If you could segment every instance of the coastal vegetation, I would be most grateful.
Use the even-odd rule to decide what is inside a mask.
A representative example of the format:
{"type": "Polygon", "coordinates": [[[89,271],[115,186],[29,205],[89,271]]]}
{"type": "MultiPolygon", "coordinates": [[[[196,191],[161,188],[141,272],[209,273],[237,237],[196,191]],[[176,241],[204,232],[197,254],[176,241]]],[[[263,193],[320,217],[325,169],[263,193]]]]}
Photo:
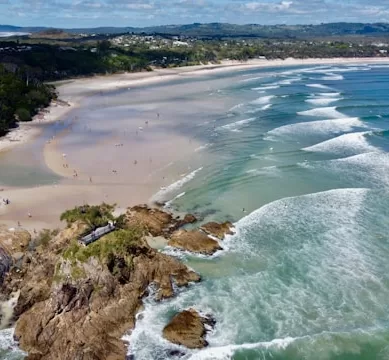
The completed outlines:
{"type": "Polygon", "coordinates": [[[60,220],[66,222],[69,228],[73,223],[79,221],[85,223],[88,227],[87,231],[100,227],[107,225],[109,221],[113,221],[116,219],[112,214],[115,205],[111,205],[103,203],[104,204],[91,206],[92,205],[82,205],[66,211],[61,215],[60,220]]]}
{"type": "Polygon", "coordinates": [[[0,136],[5,135],[9,128],[15,127],[18,121],[31,121],[32,118],[40,109],[49,105],[52,99],[56,97],[55,89],[52,85],[45,84],[34,78],[30,80],[28,73],[21,68],[16,69],[12,72],[6,69],[4,65],[0,64],[0,136]]]}
{"type": "Polygon", "coordinates": [[[49,105],[56,96],[55,88],[46,82],[76,77],[125,72],[151,71],[155,68],[161,68],[216,63],[226,59],[244,61],[251,59],[321,58],[344,57],[384,57],[388,56],[389,46],[385,37],[389,30],[386,24],[340,24],[309,26],[276,26],[213,24],[195,24],[183,26],[170,26],[139,29],[131,28],[115,29],[104,28],[100,29],[70,30],[47,29],[43,28],[30,29],[32,35],[7,38],[0,41],[0,136],[5,134],[20,121],[30,121],[39,110],[49,105]]]}

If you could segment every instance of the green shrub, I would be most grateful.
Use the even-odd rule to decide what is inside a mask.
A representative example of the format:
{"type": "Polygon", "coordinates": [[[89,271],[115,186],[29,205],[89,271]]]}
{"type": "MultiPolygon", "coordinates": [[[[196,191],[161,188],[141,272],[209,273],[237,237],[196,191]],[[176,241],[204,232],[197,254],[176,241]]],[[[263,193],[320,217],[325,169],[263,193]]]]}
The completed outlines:
{"type": "Polygon", "coordinates": [[[97,241],[87,246],[80,245],[77,240],[72,241],[68,248],[63,252],[63,258],[72,262],[78,261],[82,263],[88,261],[89,258],[94,257],[100,260],[101,262],[106,264],[108,260],[111,256],[119,256],[125,259],[128,266],[131,264],[133,255],[135,254],[139,246],[143,233],[141,229],[135,228],[125,230],[123,229],[117,230],[101,238],[97,241]]]}
{"type": "Polygon", "coordinates": [[[89,228],[88,231],[99,227],[107,225],[109,221],[114,221],[115,219],[112,213],[114,209],[114,206],[103,203],[102,205],[96,206],[85,205],[76,207],[74,209],[66,211],[61,215],[60,220],[62,221],[66,221],[68,226],[77,221],[81,221],[88,225],[89,228]]]}
{"type": "Polygon", "coordinates": [[[27,109],[23,108],[18,108],[15,113],[15,114],[19,121],[30,121],[32,120],[30,112],[27,109]]]}

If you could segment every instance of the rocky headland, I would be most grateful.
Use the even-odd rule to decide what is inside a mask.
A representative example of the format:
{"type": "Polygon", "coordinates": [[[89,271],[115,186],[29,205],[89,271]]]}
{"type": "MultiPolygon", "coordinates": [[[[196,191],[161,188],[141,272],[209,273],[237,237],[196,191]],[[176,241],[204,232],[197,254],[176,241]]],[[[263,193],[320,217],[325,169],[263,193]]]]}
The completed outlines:
{"type": "MultiPolygon", "coordinates": [[[[197,221],[196,216],[190,215],[180,218],[162,210],[141,206],[129,208],[125,214],[116,218],[112,215],[114,207],[104,204],[100,206],[84,206],[65,212],[60,219],[67,222],[67,227],[61,231],[45,231],[31,239],[29,232],[12,229],[0,228],[0,253],[1,259],[0,276],[1,286],[0,301],[6,301],[18,294],[11,321],[15,326],[15,337],[20,347],[28,354],[27,359],[66,359],[73,360],[126,359],[127,346],[121,339],[124,334],[134,328],[136,315],[142,308],[142,299],[149,294],[151,288],[157,301],[174,296],[174,286],[181,287],[200,281],[200,276],[175,258],[159,252],[148,245],[146,238],[151,235],[157,237],[163,236],[169,245],[184,250],[209,255],[220,249],[219,240],[232,231],[229,223],[222,224],[212,223],[203,225],[201,229],[182,229],[197,221]],[[97,227],[105,225],[110,221],[115,222],[116,229],[87,246],[80,241],[81,237],[97,227]]],[[[207,345],[205,338],[207,325],[212,325],[214,321],[190,309],[178,314],[165,329],[163,335],[171,342],[191,348],[199,348],[207,345]]]]}

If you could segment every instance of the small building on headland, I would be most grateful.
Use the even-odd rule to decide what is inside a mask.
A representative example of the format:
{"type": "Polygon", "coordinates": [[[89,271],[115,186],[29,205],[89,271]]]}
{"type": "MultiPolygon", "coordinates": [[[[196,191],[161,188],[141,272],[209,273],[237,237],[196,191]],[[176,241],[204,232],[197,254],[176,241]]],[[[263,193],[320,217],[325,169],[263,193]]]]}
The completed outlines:
{"type": "Polygon", "coordinates": [[[90,233],[84,237],[80,238],[79,243],[82,245],[87,246],[92,243],[98,240],[103,236],[115,230],[116,228],[114,224],[115,223],[110,222],[107,226],[101,227],[94,230],[90,233]]]}

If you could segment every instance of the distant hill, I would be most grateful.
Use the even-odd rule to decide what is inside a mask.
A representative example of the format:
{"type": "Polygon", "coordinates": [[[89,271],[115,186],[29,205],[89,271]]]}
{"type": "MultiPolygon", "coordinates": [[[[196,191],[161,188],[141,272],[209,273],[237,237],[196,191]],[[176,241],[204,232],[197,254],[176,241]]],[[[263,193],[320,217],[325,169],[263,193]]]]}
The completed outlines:
{"type": "Polygon", "coordinates": [[[31,38],[50,39],[66,39],[73,38],[77,35],[75,34],[70,34],[67,32],[63,30],[59,29],[45,29],[45,30],[34,32],[30,35],[31,38]]]}
{"type": "MultiPolygon", "coordinates": [[[[240,25],[224,23],[213,23],[205,24],[197,23],[185,25],[171,25],[140,28],[130,27],[106,27],[90,28],[60,29],[67,33],[76,34],[108,34],[135,33],[181,35],[197,37],[250,37],[273,38],[300,38],[357,35],[362,36],[384,36],[389,35],[389,24],[383,23],[374,23],[370,24],[358,23],[345,23],[332,23],[316,25],[262,25],[254,24],[240,25]]],[[[48,30],[48,28],[40,27],[21,27],[6,25],[0,25],[0,32],[26,32],[35,33],[48,30]]]]}

